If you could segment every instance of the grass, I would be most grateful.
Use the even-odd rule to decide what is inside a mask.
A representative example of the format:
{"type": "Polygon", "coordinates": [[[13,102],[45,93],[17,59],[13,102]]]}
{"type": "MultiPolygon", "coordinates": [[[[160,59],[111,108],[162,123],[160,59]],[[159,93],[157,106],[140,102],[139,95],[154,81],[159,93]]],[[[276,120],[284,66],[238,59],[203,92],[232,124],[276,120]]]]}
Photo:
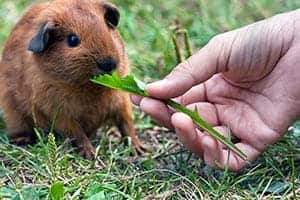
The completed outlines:
{"type": "MultiPolygon", "coordinates": [[[[59,199],[63,193],[65,199],[300,199],[300,123],[296,122],[285,137],[278,143],[272,146],[253,164],[239,173],[222,172],[211,169],[180,145],[172,132],[158,126],[153,123],[150,118],[136,110],[135,115],[136,128],[143,142],[153,147],[153,153],[147,157],[132,158],[130,147],[121,142],[113,129],[104,132],[103,136],[96,141],[97,151],[105,165],[99,160],[93,161],[87,161],[78,156],[69,141],[51,137],[40,137],[39,142],[33,146],[19,147],[10,144],[6,136],[4,123],[0,121],[0,199],[44,199],[48,198],[59,199]]],[[[133,72],[146,81],[160,78],[166,75],[176,63],[176,56],[172,42],[171,27],[178,23],[189,31],[194,51],[207,43],[210,38],[221,32],[227,31],[281,12],[300,8],[300,2],[293,0],[253,0],[249,1],[237,0],[174,0],[170,1],[158,0],[124,0],[115,2],[121,9],[122,18],[120,29],[126,43],[128,53],[132,64],[133,72]]],[[[9,1],[1,0],[0,5],[0,50],[12,27],[26,6],[32,2],[23,0],[9,1]]]]}

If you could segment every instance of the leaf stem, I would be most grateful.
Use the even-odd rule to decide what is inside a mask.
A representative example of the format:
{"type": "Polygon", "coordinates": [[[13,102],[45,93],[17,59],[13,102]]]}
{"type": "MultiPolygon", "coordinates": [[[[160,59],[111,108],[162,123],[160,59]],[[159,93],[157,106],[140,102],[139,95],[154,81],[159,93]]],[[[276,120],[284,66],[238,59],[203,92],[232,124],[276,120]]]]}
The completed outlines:
{"type": "Polygon", "coordinates": [[[199,116],[199,115],[196,111],[192,111],[188,109],[183,106],[172,100],[164,100],[164,104],[165,103],[173,108],[178,112],[181,112],[189,116],[196,125],[204,130],[211,136],[221,142],[231,150],[244,160],[248,159],[247,158],[247,156],[231,142],[230,138],[228,138],[222,135],[212,128],[210,124],[209,124],[199,116]]]}

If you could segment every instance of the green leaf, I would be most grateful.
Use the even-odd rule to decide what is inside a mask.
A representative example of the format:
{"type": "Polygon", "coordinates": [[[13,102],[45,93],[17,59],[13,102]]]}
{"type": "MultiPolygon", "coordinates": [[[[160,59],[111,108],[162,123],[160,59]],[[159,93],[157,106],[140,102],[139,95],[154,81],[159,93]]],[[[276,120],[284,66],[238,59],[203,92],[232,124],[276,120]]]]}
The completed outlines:
{"type": "Polygon", "coordinates": [[[60,182],[56,182],[53,184],[52,185],[50,189],[49,197],[51,197],[48,199],[55,200],[62,200],[64,197],[64,184],[60,182]]]}
{"type": "Polygon", "coordinates": [[[107,198],[106,199],[105,191],[101,191],[93,195],[89,198],[87,199],[90,200],[106,200],[107,198]]]}
{"type": "MultiPolygon", "coordinates": [[[[125,91],[131,93],[142,96],[149,96],[144,89],[146,84],[139,80],[135,77],[133,75],[129,75],[123,78],[119,77],[119,75],[115,72],[111,75],[106,74],[98,76],[90,80],[93,82],[105,86],[109,88],[125,91]]],[[[213,130],[212,126],[200,117],[197,111],[192,111],[181,105],[171,100],[161,100],[165,103],[175,109],[176,111],[181,112],[187,115],[192,119],[195,124],[207,132],[211,136],[221,142],[240,157],[245,161],[248,157],[239,149],[232,143],[230,139],[222,135],[214,129],[213,130]]]]}
{"type": "Polygon", "coordinates": [[[148,96],[144,90],[145,85],[146,84],[141,81],[140,81],[132,75],[127,76],[123,78],[120,78],[118,74],[115,72],[111,75],[107,74],[98,76],[91,80],[92,82],[114,89],[121,90],[136,94],[142,96],[148,96]]]}

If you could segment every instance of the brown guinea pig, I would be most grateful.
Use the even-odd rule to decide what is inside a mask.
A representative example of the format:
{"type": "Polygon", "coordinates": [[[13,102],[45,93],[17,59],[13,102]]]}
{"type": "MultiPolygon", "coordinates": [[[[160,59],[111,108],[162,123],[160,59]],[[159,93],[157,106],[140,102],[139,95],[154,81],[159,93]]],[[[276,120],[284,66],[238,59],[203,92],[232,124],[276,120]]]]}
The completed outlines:
{"type": "Polygon", "coordinates": [[[4,49],[2,60],[0,64],[0,105],[3,110],[9,136],[18,144],[24,144],[34,142],[35,138],[33,127],[37,126],[48,131],[56,114],[55,131],[75,140],[81,149],[80,154],[90,160],[95,152],[89,138],[94,135],[101,126],[114,123],[119,129],[122,135],[131,136],[133,146],[139,152],[143,151],[134,129],[132,117],[132,110],[128,94],[95,85],[88,80],[95,75],[109,73],[116,70],[121,77],[129,73],[129,68],[127,58],[122,40],[116,28],[119,22],[119,12],[115,6],[105,1],[99,0],[56,0],[33,5],[25,14],[14,28],[4,49]]]}

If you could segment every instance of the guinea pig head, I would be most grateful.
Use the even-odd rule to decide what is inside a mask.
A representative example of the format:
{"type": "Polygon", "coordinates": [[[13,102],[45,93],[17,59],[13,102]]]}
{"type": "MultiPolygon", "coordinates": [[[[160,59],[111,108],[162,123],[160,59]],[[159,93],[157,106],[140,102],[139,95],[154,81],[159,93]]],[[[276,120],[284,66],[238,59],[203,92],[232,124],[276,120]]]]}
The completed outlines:
{"type": "Polygon", "coordinates": [[[119,22],[119,10],[113,5],[104,1],[98,0],[57,0],[49,3],[49,7],[45,10],[45,14],[39,26],[32,36],[27,49],[31,51],[38,67],[44,72],[50,76],[69,82],[81,84],[89,81],[92,76],[100,74],[110,73],[119,68],[120,64],[120,47],[120,39],[116,29],[119,22]]]}

